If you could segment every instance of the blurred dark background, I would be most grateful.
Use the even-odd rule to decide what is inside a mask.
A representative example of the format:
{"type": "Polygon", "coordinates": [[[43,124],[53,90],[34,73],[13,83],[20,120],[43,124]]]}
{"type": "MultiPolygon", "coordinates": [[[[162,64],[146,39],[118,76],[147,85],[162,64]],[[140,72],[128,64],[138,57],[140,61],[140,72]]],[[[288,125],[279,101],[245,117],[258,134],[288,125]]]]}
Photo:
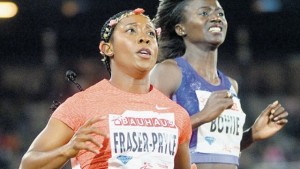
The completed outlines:
{"type": "MultiPolygon", "coordinates": [[[[0,169],[9,169],[18,168],[20,159],[38,133],[42,130],[51,114],[50,106],[53,100],[62,102],[68,97],[78,91],[75,86],[66,80],[65,71],[72,69],[78,74],[77,81],[85,88],[108,76],[106,71],[101,62],[98,47],[100,30],[103,23],[112,15],[123,10],[142,7],[151,18],[155,15],[159,0],[44,0],[40,1],[32,0],[23,1],[15,0],[18,10],[17,14],[11,18],[0,18],[0,109],[0,169]]],[[[264,108],[275,100],[279,100],[289,112],[289,123],[281,132],[269,139],[253,145],[242,153],[240,169],[262,169],[266,168],[279,169],[300,169],[300,134],[300,77],[298,73],[300,69],[300,47],[299,43],[300,35],[300,1],[294,0],[221,0],[229,26],[226,40],[219,50],[219,68],[238,81],[242,106],[247,115],[247,122],[245,128],[249,127],[264,108]]],[[[70,168],[69,164],[65,168],[70,168]]]]}

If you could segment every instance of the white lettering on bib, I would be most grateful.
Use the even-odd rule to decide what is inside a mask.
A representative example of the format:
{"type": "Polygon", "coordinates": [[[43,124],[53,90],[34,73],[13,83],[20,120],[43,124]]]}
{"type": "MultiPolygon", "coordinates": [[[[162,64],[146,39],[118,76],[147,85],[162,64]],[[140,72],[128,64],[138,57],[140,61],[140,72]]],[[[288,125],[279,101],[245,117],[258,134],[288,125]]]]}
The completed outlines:
{"type": "Polygon", "coordinates": [[[144,111],[140,112],[134,111],[126,111],[121,115],[109,114],[110,137],[111,151],[112,157],[108,160],[109,169],[123,168],[134,169],[170,169],[174,168],[174,159],[178,145],[178,129],[175,124],[174,113],[158,113],[150,111],[144,111]]]}
{"type": "MultiPolygon", "coordinates": [[[[238,157],[240,152],[240,142],[242,138],[243,132],[243,126],[245,122],[246,115],[241,108],[240,101],[237,97],[233,97],[234,104],[231,109],[227,109],[218,117],[214,120],[208,123],[202,125],[198,127],[197,144],[196,151],[204,153],[214,153],[218,154],[233,155],[238,157]]],[[[212,92],[196,90],[196,94],[199,102],[199,110],[202,110],[212,92]]]]}

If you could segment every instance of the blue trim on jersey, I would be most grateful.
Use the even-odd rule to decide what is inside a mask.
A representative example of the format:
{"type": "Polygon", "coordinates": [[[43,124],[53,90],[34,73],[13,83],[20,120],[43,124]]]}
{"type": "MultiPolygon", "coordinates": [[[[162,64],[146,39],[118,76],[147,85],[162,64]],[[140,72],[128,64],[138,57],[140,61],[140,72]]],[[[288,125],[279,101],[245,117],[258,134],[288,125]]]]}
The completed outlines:
{"type": "Polygon", "coordinates": [[[195,152],[193,153],[191,153],[191,163],[221,163],[230,164],[234,164],[238,166],[239,164],[239,158],[235,156],[228,155],[216,154],[211,154],[195,152]]]}

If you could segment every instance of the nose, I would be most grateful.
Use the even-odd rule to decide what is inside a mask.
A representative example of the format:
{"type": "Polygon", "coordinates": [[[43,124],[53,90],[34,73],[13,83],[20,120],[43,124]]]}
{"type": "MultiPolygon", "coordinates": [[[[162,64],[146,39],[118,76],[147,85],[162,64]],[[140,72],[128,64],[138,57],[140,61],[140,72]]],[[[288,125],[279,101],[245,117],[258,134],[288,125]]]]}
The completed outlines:
{"type": "Polygon", "coordinates": [[[211,22],[220,23],[222,22],[221,17],[217,14],[219,13],[215,13],[211,15],[211,22]]]}
{"type": "Polygon", "coordinates": [[[139,40],[139,44],[140,43],[146,42],[144,43],[149,44],[150,41],[142,38],[139,40]]]}
{"type": "Polygon", "coordinates": [[[138,40],[139,45],[140,43],[144,43],[149,44],[150,42],[150,40],[145,36],[141,36],[138,40]]]}

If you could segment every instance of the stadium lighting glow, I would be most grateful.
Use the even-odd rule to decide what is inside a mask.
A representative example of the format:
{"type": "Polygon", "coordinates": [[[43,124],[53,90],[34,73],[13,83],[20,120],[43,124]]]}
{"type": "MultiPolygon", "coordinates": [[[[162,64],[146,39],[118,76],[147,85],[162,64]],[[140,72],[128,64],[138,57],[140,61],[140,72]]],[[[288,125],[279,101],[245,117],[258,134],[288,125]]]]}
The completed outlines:
{"type": "Polygon", "coordinates": [[[9,18],[13,17],[17,14],[18,10],[18,6],[15,3],[11,2],[0,2],[0,18],[9,18]]]}

